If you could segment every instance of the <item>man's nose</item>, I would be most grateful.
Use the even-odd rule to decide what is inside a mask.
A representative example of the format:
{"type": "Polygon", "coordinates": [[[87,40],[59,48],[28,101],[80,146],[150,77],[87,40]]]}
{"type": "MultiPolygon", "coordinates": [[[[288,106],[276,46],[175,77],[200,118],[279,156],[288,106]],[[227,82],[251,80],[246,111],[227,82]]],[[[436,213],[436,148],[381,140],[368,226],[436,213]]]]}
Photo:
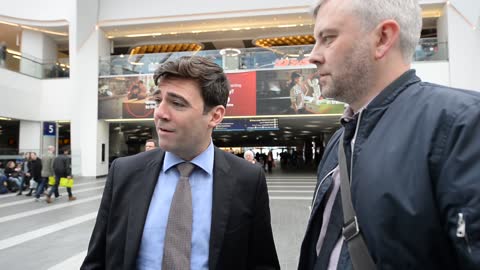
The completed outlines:
{"type": "Polygon", "coordinates": [[[158,105],[155,107],[154,114],[154,118],[157,119],[168,120],[169,118],[169,112],[165,102],[163,101],[160,102],[156,104],[158,105]]]}
{"type": "Polygon", "coordinates": [[[317,65],[317,66],[325,63],[324,51],[322,46],[318,44],[318,41],[314,46],[308,59],[309,63],[317,65]]]}

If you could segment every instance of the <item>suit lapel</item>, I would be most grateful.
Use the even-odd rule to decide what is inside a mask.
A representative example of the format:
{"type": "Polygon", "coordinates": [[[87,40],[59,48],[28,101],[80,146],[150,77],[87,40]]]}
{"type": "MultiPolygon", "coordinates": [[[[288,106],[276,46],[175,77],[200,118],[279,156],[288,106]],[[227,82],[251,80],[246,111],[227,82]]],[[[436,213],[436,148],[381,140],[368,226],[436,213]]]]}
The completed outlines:
{"type": "Polygon", "coordinates": [[[214,171],[213,180],[212,217],[210,238],[209,259],[209,270],[215,270],[222,245],[230,211],[233,192],[233,189],[235,185],[236,179],[234,175],[230,173],[230,166],[225,157],[226,154],[221,150],[215,147],[213,173],[214,171]]]}
{"type": "Polygon", "coordinates": [[[139,170],[138,175],[135,179],[127,179],[127,181],[136,181],[136,183],[132,183],[129,199],[128,220],[125,245],[125,269],[136,269],[135,265],[146,219],[151,200],[163,163],[164,155],[164,151],[158,150],[151,150],[156,152],[153,158],[145,160],[145,166],[143,170],[139,170]]]}

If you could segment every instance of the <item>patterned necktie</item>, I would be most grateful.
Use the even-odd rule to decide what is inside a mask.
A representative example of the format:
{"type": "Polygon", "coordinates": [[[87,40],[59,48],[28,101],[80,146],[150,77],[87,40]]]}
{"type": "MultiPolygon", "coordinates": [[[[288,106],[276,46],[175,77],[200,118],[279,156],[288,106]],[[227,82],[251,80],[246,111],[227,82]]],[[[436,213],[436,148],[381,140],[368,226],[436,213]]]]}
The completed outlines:
{"type": "Polygon", "coordinates": [[[195,166],[194,164],[187,162],[178,164],[176,167],[180,173],[180,178],[178,183],[171,203],[164,243],[164,250],[162,266],[162,270],[186,270],[190,269],[191,246],[192,234],[192,218],[193,214],[192,207],[192,198],[189,177],[195,166]]]}

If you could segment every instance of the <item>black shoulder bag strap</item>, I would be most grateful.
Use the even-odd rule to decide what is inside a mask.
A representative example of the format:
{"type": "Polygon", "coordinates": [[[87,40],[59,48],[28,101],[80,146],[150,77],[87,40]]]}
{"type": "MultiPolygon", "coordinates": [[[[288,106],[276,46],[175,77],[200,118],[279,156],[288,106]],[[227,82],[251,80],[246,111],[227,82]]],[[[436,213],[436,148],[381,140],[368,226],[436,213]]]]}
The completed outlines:
{"type": "Polygon", "coordinates": [[[343,233],[344,238],[347,244],[354,270],[372,270],[377,269],[369,253],[359,227],[355,211],[352,204],[350,186],[350,180],[346,163],[346,158],[343,144],[344,142],[344,136],[342,132],[339,142],[338,153],[341,183],[341,198],[344,218],[343,233]]]}

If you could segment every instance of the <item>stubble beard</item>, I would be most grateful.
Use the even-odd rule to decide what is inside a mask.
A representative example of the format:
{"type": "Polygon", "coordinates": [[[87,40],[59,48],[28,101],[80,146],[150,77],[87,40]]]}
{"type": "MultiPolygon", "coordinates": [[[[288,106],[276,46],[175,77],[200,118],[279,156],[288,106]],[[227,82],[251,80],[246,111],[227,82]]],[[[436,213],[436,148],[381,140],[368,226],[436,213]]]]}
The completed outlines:
{"type": "Polygon", "coordinates": [[[364,42],[356,44],[356,48],[353,48],[350,54],[346,56],[343,62],[339,67],[336,72],[331,74],[329,82],[324,86],[322,88],[322,93],[325,97],[350,104],[357,102],[367,95],[372,84],[373,80],[373,65],[367,44],[364,42]]]}

